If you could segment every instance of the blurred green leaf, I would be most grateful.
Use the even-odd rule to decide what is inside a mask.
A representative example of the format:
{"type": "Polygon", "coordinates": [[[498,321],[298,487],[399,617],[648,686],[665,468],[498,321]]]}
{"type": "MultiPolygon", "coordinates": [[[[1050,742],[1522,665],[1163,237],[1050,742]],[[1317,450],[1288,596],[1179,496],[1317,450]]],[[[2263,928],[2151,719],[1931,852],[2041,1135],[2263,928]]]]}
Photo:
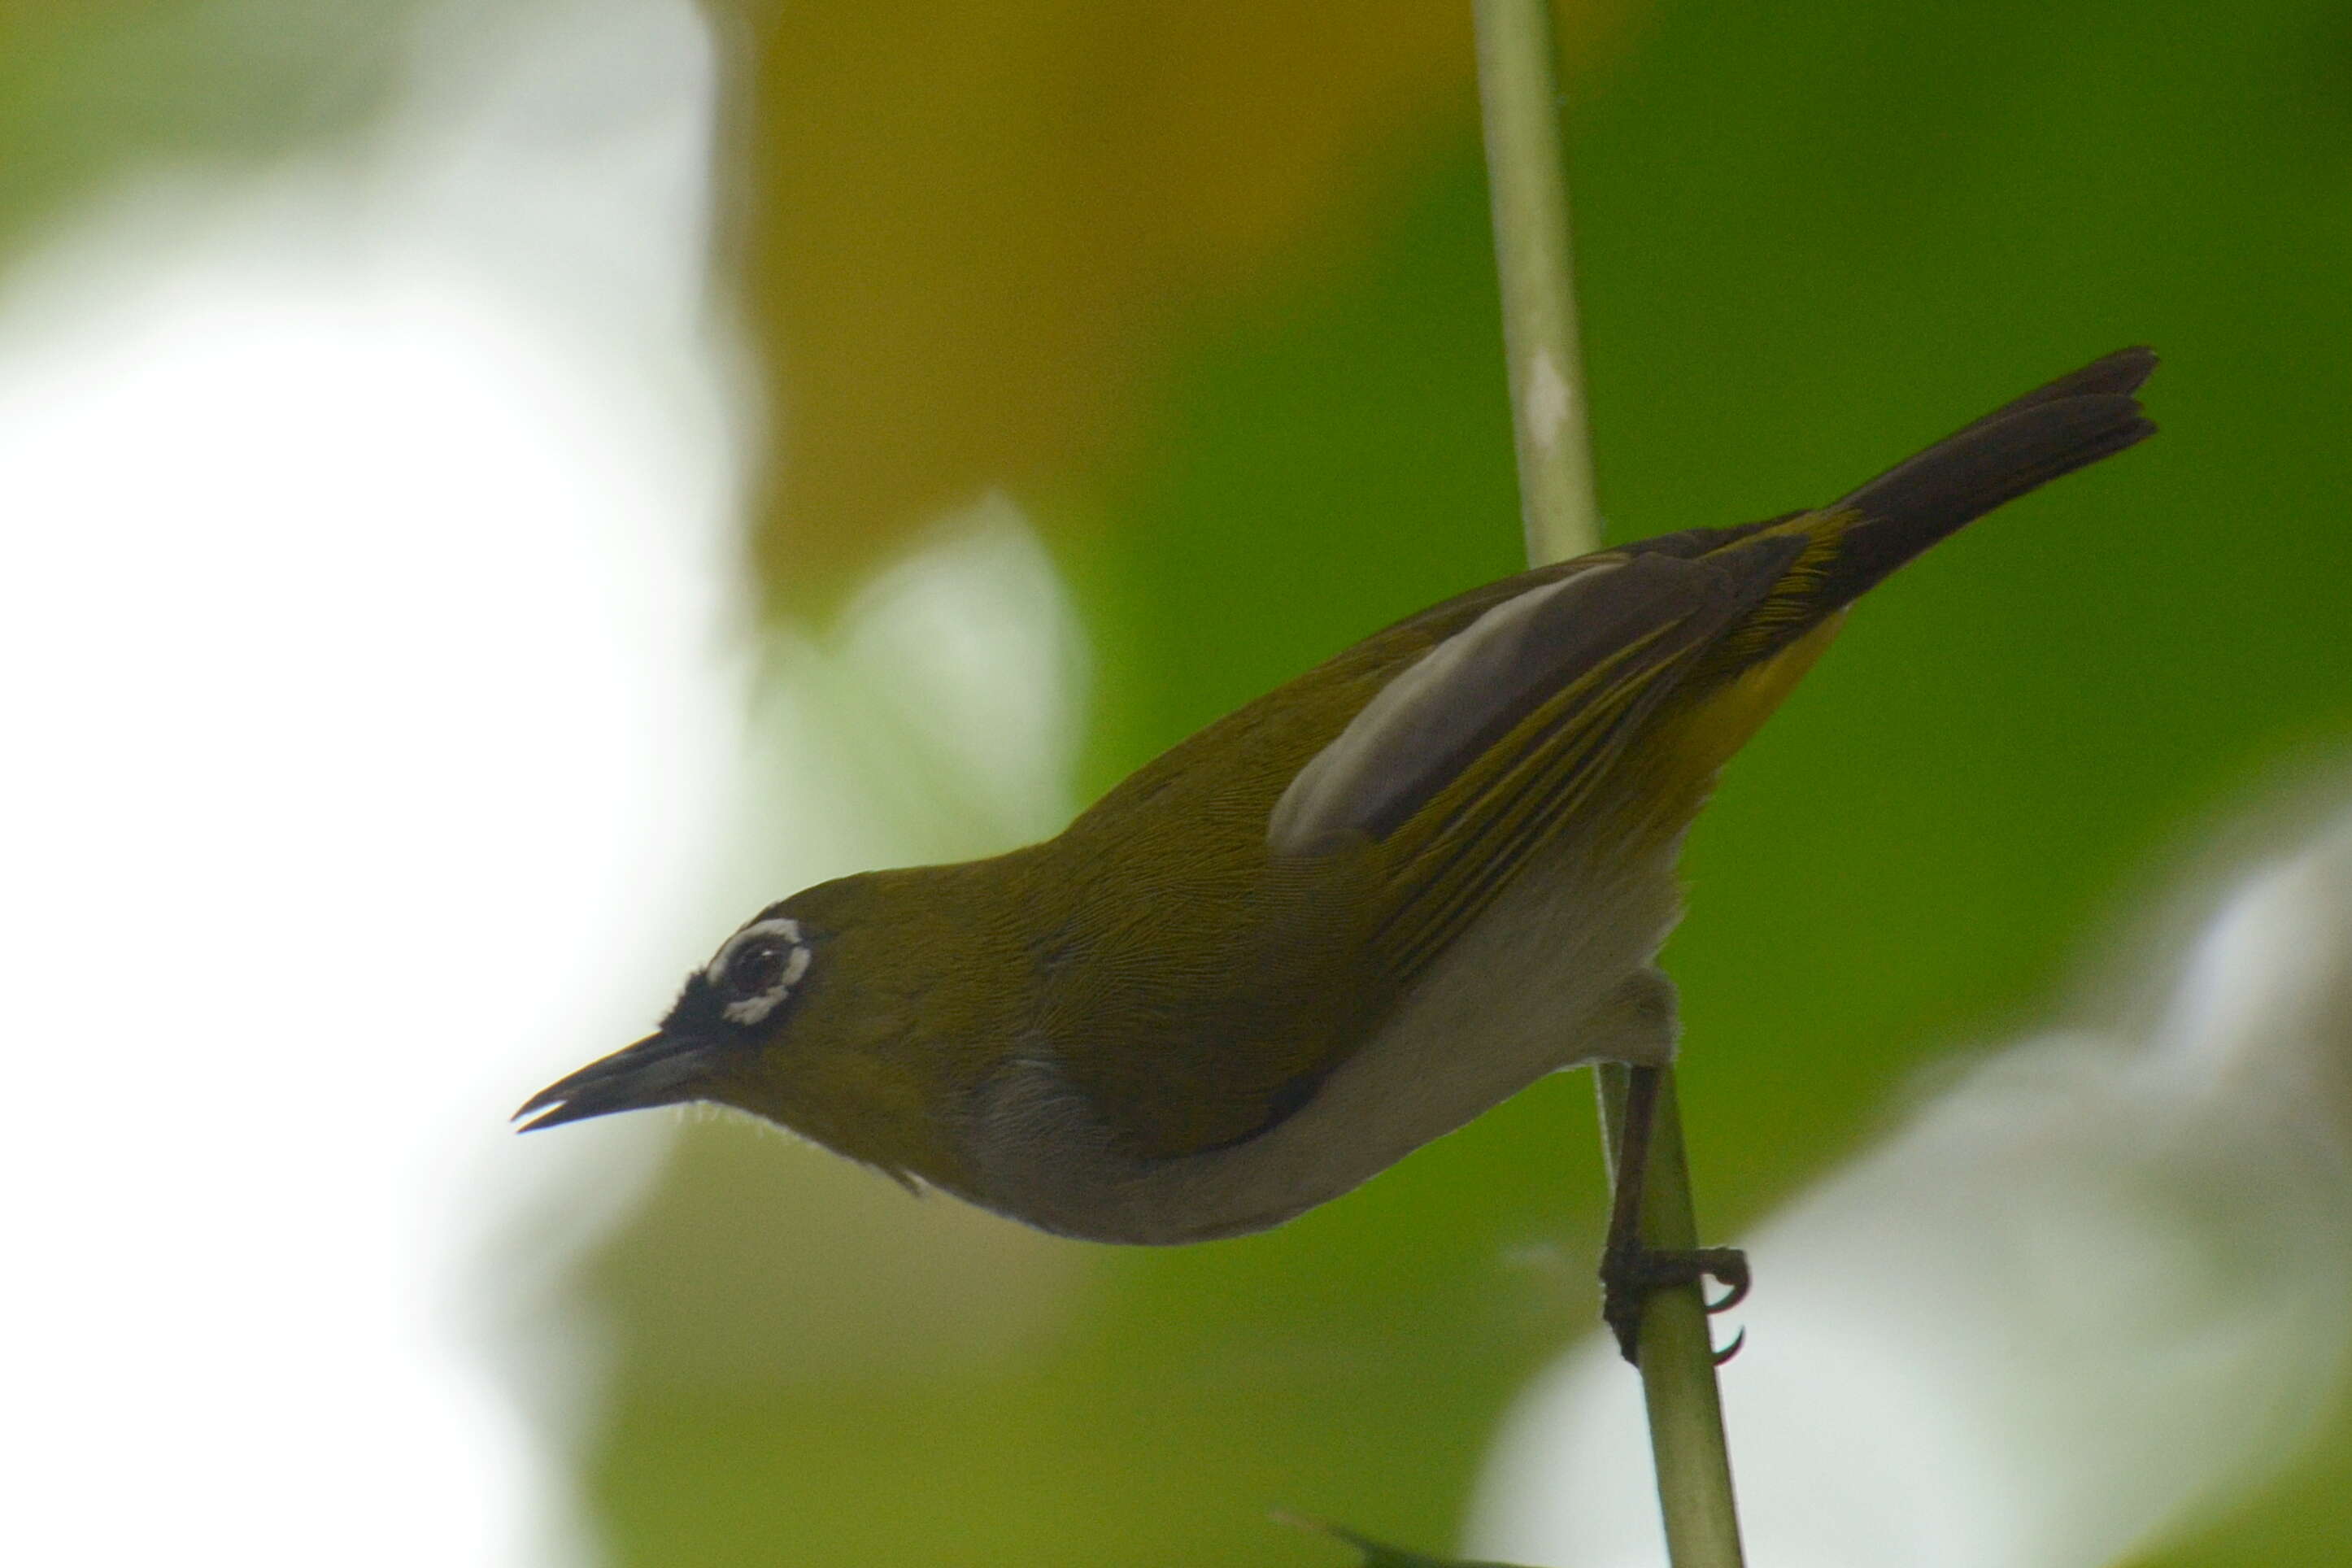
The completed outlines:
{"type": "Polygon", "coordinates": [[[405,68],[407,35],[419,8],[416,0],[352,5],[305,0],[79,0],[68,5],[9,0],[0,4],[0,258],[76,205],[103,195],[116,181],[186,178],[215,164],[247,163],[318,148],[323,140],[367,123],[386,105],[405,68]]]}

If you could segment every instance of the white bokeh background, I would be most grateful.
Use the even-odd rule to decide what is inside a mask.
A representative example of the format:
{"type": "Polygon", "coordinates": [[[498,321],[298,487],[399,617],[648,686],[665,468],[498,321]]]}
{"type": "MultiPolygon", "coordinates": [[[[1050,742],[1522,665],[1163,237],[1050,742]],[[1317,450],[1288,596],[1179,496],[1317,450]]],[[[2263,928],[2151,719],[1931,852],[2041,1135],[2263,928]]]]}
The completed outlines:
{"type": "Polygon", "coordinates": [[[557,1286],[581,1247],[629,1210],[677,1121],[625,1118],[518,1142],[506,1114],[537,1086],[643,1032],[682,973],[746,912],[792,887],[866,864],[998,848],[1053,830],[1068,814],[1085,657],[1063,583],[1017,508],[985,497],[867,588],[826,637],[754,626],[736,587],[744,386],[706,284],[713,59],[689,0],[548,0],[427,11],[398,111],[361,141],[258,176],[191,171],[114,193],[0,283],[0,465],[11,494],[0,627],[10,766],[0,778],[14,1131],[0,1151],[14,1286],[0,1301],[9,1361],[0,1559],[61,1564],[233,1557],[245,1564],[593,1562],[562,1446],[593,1432],[602,1336],[557,1286]]]}
{"type": "Polygon", "coordinates": [[[594,1325],[541,1321],[521,1334],[484,1302],[530,1300],[512,1216],[557,1174],[583,1226],[625,1199],[662,1134],[658,1122],[515,1144],[502,1121],[520,1095],[635,1027],[708,933],[698,915],[728,818],[746,680],[726,584],[734,461],[702,295],[709,54],[690,5],[575,2],[505,18],[445,12],[420,37],[407,105],[364,144],[236,181],[162,175],[112,195],[6,280],[0,295],[0,466],[9,495],[0,638],[9,764],[0,780],[13,1130],[0,1148],[10,1266],[4,1557],[43,1563],[205,1560],[233,1543],[239,1563],[500,1563],[578,1555],[561,1477],[514,1394],[577,1398],[594,1325]],[[549,1376],[493,1362],[534,1346],[549,1376]]]}

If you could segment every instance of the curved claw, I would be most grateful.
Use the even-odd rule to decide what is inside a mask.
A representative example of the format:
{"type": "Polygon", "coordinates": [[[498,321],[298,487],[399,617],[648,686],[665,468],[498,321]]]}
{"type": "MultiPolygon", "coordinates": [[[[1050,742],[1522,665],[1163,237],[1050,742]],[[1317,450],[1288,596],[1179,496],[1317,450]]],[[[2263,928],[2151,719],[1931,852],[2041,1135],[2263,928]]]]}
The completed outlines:
{"type": "Polygon", "coordinates": [[[1720,1367],[1737,1356],[1744,1346],[1747,1331],[1743,1328],[1735,1336],[1734,1340],[1728,1344],[1712,1354],[1713,1364],[1720,1367]]]}
{"type": "MultiPolygon", "coordinates": [[[[1639,1327],[1643,1303],[1651,1293],[1661,1289],[1700,1285],[1710,1278],[1727,1288],[1719,1300],[1701,1302],[1709,1314],[1729,1310],[1746,1299],[1753,1280],[1745,1253],[1736,1248],[1696,1248],[1682,1250],[1654,1250],[1638,1246],[1609,1247],[1602,1259],[1603,1318],[1614,1334],[1624,1360],[1638,1364],[1639,1327]]],[[[1723,1358],[1737,1352],[1738,1340],[1723,1358]]]]}
{"type": "Polygon", "coordinates": [[[1737,1306],[1746,1299],[1752,1286],[1752,1278],[1742,1268],[1735,1277],[1718,1272],[1712,1276],[1727,1286],[1726,1293],[1719,1299],[1705,1303],[1705,1310],[1711,1315],[1720,1313],[1737,1306]]]}

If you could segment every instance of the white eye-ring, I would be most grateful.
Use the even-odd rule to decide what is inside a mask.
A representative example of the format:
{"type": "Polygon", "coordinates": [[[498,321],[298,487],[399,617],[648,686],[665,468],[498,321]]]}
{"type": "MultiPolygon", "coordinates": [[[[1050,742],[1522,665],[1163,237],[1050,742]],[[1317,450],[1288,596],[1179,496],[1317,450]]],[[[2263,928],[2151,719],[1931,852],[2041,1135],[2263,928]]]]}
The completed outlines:
{"type": "Polygon", "coordinates": [[[809,970],[814,955],[795,920],[779,917],[756,920],[730,937],[705,968],[704,974],[725,1000],[720,1010],[723,1017],[733,1023],[753,1026],[766,1018],[785,1000],[809,970]]]}

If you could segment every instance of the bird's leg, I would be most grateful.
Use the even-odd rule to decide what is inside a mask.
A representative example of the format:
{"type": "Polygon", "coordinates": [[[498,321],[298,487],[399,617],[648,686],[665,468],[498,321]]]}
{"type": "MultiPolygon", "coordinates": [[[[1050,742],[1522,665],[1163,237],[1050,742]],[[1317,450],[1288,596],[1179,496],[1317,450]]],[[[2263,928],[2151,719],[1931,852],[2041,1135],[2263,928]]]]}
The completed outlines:
{"type": "MultiPolygon", "coordinates": [[[[1640,1233],[1660,1077],[1658,1068],[1634,1066],[1629,1069],[1626,1098],[1616,1154],[1612,1215],[1599,1272],[1603,1290],[1603,1319],[1615,1335],[1624,1359],[1638,1365],[1640,1321],[1648,1299],[1655,1291],[1715,1279],[1727,1287],[1727,1295],[1706,1306],[1710,1313],[1727,1310],[1746,1297],[1751,1278],[1745,1253],[1736,1248],[1652,1249],[1642,1241],[1640,1233]]],[[[1716,1358],[1720,1363],[1738,1352],[1740,1341],[1737,1340],[1716,1358]]]]}

